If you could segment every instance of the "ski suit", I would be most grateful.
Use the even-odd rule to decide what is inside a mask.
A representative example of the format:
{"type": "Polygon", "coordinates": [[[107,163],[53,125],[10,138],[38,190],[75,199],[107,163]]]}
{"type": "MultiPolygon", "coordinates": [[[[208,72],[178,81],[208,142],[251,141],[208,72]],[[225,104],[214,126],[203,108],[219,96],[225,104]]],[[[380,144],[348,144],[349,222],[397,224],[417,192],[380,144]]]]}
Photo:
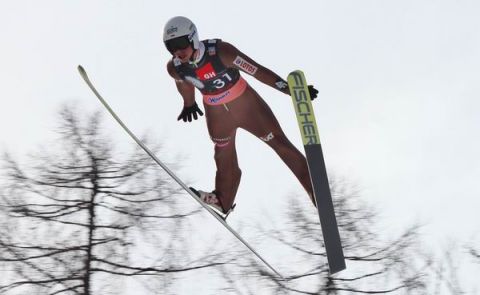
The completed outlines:
{"type": "Polygon", "coordinates": [[[262,140],[275,150],[275,151],[294,174],[311,197],[313,194],[306,160],[304,156],[287,138],[273,113],[267,104],[253,88],[241,77],[239,69],[254,76],[257,67],[238,55],[232,64],[225,65],[219,57],[219,39],[202,40],[204,47],[203,57],[196,63],[182,63],[174,57],[172,62],[177,75],[184,81],[191,83],[202,93],[207,125],[210,136],[215,145],[215,152],[214,157],[217,169],[215,181],[215,192],[220,201],[222,208],[226,211],[233,205],[241,177],[241,171],[238,164],[235,143],[236,132],[238,128],[244,129],[262,140]]]}

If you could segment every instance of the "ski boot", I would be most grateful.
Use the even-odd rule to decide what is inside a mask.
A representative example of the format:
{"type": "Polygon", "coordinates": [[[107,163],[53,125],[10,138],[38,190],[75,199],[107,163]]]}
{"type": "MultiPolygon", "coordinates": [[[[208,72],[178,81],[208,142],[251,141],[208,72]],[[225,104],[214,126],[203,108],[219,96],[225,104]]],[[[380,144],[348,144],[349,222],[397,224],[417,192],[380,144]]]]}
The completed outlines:
{"type": "Polygon", "coordinates": [[[237,204],[233,204],[231,208],[229,210],[225,211],[222,206],[220,200],[217,196],[215,192],[216,191],[210,192],[206,192],[199,190],[193,189],[195,188],[190,187],[190,190],[195,193],[199,199],[211,208],[218,216],[224,220],[228,217],[228,215],[232,212],[236,205],[237,204]]]}

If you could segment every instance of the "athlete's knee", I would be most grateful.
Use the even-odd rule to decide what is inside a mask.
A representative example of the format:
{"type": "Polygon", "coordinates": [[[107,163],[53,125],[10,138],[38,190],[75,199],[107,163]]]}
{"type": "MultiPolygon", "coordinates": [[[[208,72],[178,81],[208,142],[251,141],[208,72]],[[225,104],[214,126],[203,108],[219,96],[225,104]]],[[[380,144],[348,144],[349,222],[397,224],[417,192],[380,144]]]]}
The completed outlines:
{"type": "Polygon", "coordinates": [[[275,136],[273,132],[269,132],[269,133],[263,136],[260,136],[260,139],[265,142],[268,143],[272,141],[274,138],[275,140],[275,136]]]}
{"type": "Polygon", "coordinates": [[[214,152],[214,159],[219,170],[228,170],[235,167],[237,162],[237,158],[235,146],[233,141],[229,140],[220,140],[216,139],[218,140],[214,140],[215,145],[214,152]]]}
{"type": "Polygon", "coordinates": [[[215,145],[215,148],[223,148],[228,147],[231,143],[231,136],[226,137],[222,138],[213,137],[212,135],[211,139],[215,145]]]}
{"type": "Polygon", "coordinates": [[[285,147],[289,147],[291,144],[287,137],[281,132],[269,132],[269,133],[265,135],[260,137],[260,139],[275,149],[285,147]]]}
{"type": "Polygon", "coordinates": [[[275,152],[281,156],[286,156],[293,157],[297,158],[298,157],[300,153],[298,150],[285,135],[286,134],[280,133],[271,133],[271,135],[267,135],[264,140],[271,148],[275,150],[275,152]]]}

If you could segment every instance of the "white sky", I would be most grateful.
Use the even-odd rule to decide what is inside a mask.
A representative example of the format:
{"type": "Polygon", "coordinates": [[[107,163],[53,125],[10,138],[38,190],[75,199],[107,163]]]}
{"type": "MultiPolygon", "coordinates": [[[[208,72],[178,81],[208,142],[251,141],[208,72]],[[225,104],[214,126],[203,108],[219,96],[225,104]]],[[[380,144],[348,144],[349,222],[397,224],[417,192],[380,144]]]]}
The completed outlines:
{"type": "MultiPolygon", "coordinates": [[[[291,70],[303,69],[308,81],[319,89],[320,97],[314,103],[328,169],[336,175],[353,181],[363,188],[363,197],[379,209],[382,217],[379,227],[387,233],[396,231],[416,221],[427,224],[423,231],[432,245],[443,243],[450,236],[466,242],[480,232],[480,187],[479,132],[480,120],[480,2],[472,0],[376,1],[371,0],[333,1],[246,1],[228,4],[224,1],[125,1],[0,1],[0,146],[20,155],[33,151],[36,146],[54,138],[55,116],[61,103],[73,100],[91,110],[100,109],[100,105],[78,75],[76,65],[82,64],[99,90],[131,129],[140,134],[148,130],[149,134],[166,145],[168,154],[158,155],[167,161],[179,153],[187,159],[178,174],[202,189],[212,189],[214,173],[213,151],[203,119],[192,124],[178,123],[176,118],[181,109],[182,101],[164,68],[169,56],[162,43],[162,31],[165,22],[174,15],[188,15],[197,25],[201,38],[221,38],[232,43],[249,56],[285,78],[291,70]]],[[[229,219],[232,226],[242,221],[259,219],[261,215],[280,216],[276,209],[287,200],[289,193],[303,192],[291,173],[265,144],[245,132],[239,132],[237,145],[243,177],[237,200],[237,210],[229,219]]],[[[303,151],[290,98],[246,77],[270,105],[290,139],[303,151]]],[[[126,135],[105,113],[106,126],[118,141],[131,142],[126,135]]]]}

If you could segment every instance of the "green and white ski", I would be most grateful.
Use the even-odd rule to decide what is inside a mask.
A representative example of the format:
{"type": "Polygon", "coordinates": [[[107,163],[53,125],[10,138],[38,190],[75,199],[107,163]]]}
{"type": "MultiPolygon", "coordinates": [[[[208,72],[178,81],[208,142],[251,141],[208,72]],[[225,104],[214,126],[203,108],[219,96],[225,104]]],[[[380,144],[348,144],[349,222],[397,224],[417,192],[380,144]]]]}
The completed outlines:
{"type": "Polygon", "coordinates": [[[289,74],[288,79],[288,83],[305,150],[310,175],[320,220],[329,268],[331,274],[338,272],[346,268],[344,256],[332,199],[318,130],[312,105],[307,83],[303,72],[298,70],[289,74]]]}

